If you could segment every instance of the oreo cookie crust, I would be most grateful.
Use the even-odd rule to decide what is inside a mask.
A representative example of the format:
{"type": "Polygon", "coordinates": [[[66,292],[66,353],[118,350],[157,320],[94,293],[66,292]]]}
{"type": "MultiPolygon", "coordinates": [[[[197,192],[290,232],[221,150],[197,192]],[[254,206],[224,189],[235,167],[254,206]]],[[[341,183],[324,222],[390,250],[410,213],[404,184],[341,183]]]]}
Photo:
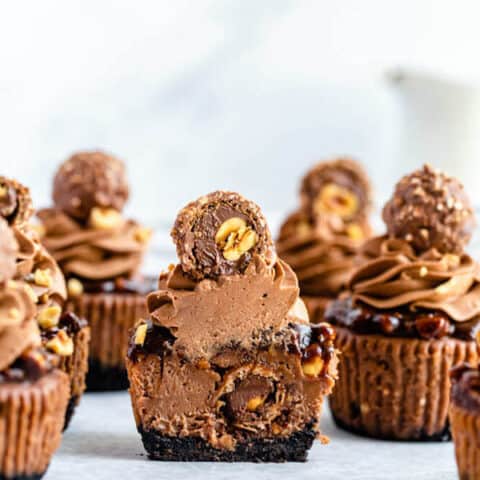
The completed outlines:
{"type": "Polygon", "coordinates": [[[145,431],[139,426],[139,430],[144,446],[150,459],[164,461],[238,462],[247,462],[260,463],[305,462],[310,448],[316,436],[316,423],[310,423],[302,431],[298,431],[287,437],[279,438],[257,438],[237,443],[236,448],[232,450],[216,449],[200,437],[173,437],[161,434],[153,430],[145,431]]]}

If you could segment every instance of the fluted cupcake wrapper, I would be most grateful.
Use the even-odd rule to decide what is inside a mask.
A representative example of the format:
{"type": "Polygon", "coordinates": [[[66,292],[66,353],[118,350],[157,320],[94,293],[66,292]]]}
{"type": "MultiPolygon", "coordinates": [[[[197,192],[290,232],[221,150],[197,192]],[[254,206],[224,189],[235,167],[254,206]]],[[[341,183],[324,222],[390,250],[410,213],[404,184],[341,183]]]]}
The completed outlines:
{"type": "Polygon", "coordinates": [[[0,385],[0,477],[11,479],[22,477],[33,477],[42,475],[46,470],[53,454],[58,447],[60,443],[69,393],[69,383],[67,375],[58,369],[33,383],[6,384],[0,385]]]}
{"type": "Polygon", "coordinates": [[[479,412],[469,411],[453,402],[451,403],[449,416],[452,433],[455,446],[455,453],[460,480],[472,480],[480,478],[480,416],[479,412]]]}
{"type": "Polygon", "coordinates": [[[339,367],[339,378],[330,400],[331,410],[336,421],[340,426],[362,434],[379,438],[403,440],[440,440],[448,438],[449,433],[448,420],[448,412],[450,393],[449,369],[463,361],[476,363],[478,357],[475,343],[449,338],[434,340],[426,340],[388,337],[379,335],[358,335],[344,328],[337,328],[336,346],[341,352],[339,367]]]}
{"type": "Polygon", "coordinates": [[[116,378],[122,377],[126,380],[125,360],[128,346],[129,331],[140,318],[145,318],[146,312],[145,296],[139,294],[129,293],[86,293],[68,302],[67,308],[69,308],[80,317],[88,320],[91,331],[90,351],[89,355],[90,361],[90,369],[87,382],[87,390],[101,390],[102,382],[107,389],[127,388],[122,380],[116,385],[116,378]],[[108,378],[110,371],[112,378],[108,378]]]}
{"type": "Polygon", "coordinates": [[[88,360],[90,336],[90,328],[87,325],[74,334],[73,338],[74,346],[74,351],[72,355],[65,357],[61,357],[59,368],[68,375],[70,380],[70,399],[66,413],[65,424],[65,429],[67,428],[76,407],[79,403],[80,399],[86,388],[86,378],[88,367],[88,360]]]}

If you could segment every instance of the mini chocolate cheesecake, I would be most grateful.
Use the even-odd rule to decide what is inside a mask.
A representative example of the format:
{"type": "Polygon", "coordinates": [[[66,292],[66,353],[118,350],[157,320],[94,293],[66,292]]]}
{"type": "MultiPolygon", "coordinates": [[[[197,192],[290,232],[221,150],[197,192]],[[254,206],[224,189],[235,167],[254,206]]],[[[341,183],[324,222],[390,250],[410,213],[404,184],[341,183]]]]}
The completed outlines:
{"type": "Polygon", "coordinates": [[[452,383],[451,398],[449,417],[455,447],[456,459],[458,468],[459,478],[463,480],[472,480],[480,478],[480,371],[478,365],[472,366],[467,364],[463,364],[453,369],[450,374],[452,383]]]}
{"type": "Polygon", "coordinates": [[[303,177],[300,193],[300,207],[286,219],[280,230],[277,247],[280,257],[290,265],[298,276],[301,294],[309,312],[311,321],[316,322],[322,321],[324,312],[328,304],[344,291],[352,270],[356,265],[359,248],[363,242],[371,233],[368,217],[371,205],[371,190],[368,178],[360,164],[348,158],[341,158],[336,160],[319,162],[303,177]]]}
{"type": "Polygon", "coordinates": [[[334,331],[327,323],[309,325],[308,314],[300,297],[296,276],[287,264],[277,258],[268,226],[258,206],[235,193],[218,191],[190,203],[179,214],[172,231],[180,263],[160,275],[158,290],[147,296],[148,315],[132,330],[127,361],[132,402],[137,427],[150,458],[158,460],[191,461],[230,461],[269,462],[304,461],[315,437],[319,434],[319,420],[323,397],[331,392],[336,375],[336,353],[333,345],[334,331]]]}
{"type": "Polygon", "coordinates": [[[15,180],[0,177],[0,214],[9,223],[17,243],[15,281],[24,282],[36,303],[36,319],[41,331],[41,336],[45,348],[59,357],[59,368],[68,374],[70,381],[70,398],[65,421],[66,429],[85,389],[90,331],[85,320],[79,318],[72,313],[63,310],[67,298],[65,280],[61,271],[55,261],[42,245],[36,229],[29,223],[34,212],[29,190],[15,180]]]}
{"type": "Polygon", "coordinates": [[[473,210],[461,184],[456,180],[426,166],[400,180],[391,199],[382,210],[388,233],[365,242],[361,251],[363,261],[354,271],[349,282],[349,291],[328,308],[325,316],[335,327],[337,333],[336,346],[342,353],[339,371],[340,380],[329,402],[337,425],[358,433],[380,438],[402,440],[449,440],[448,409],[450,394],[449,369],[463,362],[477,362],[478,356],[475,339],[480,325],[480,278],[478,264],[464,251],[475,225],[473,210]]]}
{"type": "Polygon", "coordinates": [[[126,389],[128,385],[124,359],[126,355],[129,330],[139,318],[145,315],[145,294],[156,288],[156,282],[141,277],[139,269],[152,232],[132,220],[125,219],[122,215],[123,208],[128,199],[129,191],[124,164],[114,157],[100,152],[82,152],[74,155],[61,165],[55,176],[53,188],[54,208],[41,210],[38,214],[44,231],[42,242],[58,263],[67,280],[68,308],[81,318],[87,318],[91,329],[91,337],[87,389],[93,391],[126,389]]]}
{"type": "Polygon", "coordinates": [[[0,478],[12,480],[41,478],[49,465],[52,455],[59,445],[69,397],[69,377],[57,368],[59,357],[47,352],[42,344],[36,319],[37,307],[32,289],[25,282],[14,280],[17,266],[18,245],[11,227],[0,217],[0,410],[0,478]]]}

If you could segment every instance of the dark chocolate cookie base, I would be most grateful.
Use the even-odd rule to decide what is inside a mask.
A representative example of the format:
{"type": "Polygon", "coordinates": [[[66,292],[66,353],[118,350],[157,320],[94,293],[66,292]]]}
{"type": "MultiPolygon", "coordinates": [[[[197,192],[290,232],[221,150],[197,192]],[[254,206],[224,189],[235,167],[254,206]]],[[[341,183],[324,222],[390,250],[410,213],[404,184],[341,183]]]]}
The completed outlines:
{"type": "Polygon", "coordinates": [[[198,437],[174,437],[162,435],[155,431],[145,431],[139,428],[144,446],[148,453],[150,459],[165,461],[197,461],[220,462],[253,462],[257,463],[268,462],[305,462],[309,451],[316,436],[313,424],[309,424],[304,430],[294,433],[287,438],[253,439],[247,442],[238,443],[234,451],[213,448],[209,443],[198,437]]]}
{"type": "Polygon", "coordinates": [[[38,474],[25,475],[23,474],[11,476],[5,476],[1,474],[0,475],[0,480],[39,480],[45,475],[45,471],[44,473],[38,474]]]}
{"type": "Polygon", "coordinates": [[[126,368],[106,366],[95,360],[89,360],[89,367],[86,379],[87,391],[92,392],[125,390],[129,388],[129,383],[126,368]]]}
{"type": "Polygon", "coordinates": [[[423,432],[419,432],[419,434],[416,438],[408,439],[400,439],[395,437],[382,435],[372,435],[360,428],[356,428],[349,425],[337,418],[332,414],[335,424],[340,428],[354,434],[365,437],[382,440],[402,442],[447,442],[452,440],[449,424],[442,431],[433,435],[428,435],[423,432]]]}
{"type": "Polygon", "coordinates": [[[63,429],[64,432],[68,427],[71,421],[78,403],[78,396],[74,395],[76,396],[71,396],[67,405],[67,407],[65,415],[65,421],[63,429]]]}

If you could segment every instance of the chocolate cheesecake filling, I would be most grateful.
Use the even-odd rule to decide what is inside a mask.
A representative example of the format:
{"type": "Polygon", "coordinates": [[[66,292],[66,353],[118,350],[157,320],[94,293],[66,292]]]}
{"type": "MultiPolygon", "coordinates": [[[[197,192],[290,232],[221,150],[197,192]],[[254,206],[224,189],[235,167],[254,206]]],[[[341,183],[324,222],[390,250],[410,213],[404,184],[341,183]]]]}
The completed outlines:
{"type": "Polygon", "coordinates": [[[139,322],[131,335],[127,359],[132,403],[138,430],[151,457],[161,459],[184,459],[187,445],[203,445],[201,452],[195,448],[189,454],[190,460],[257,460],[284,461],[288,459],[305,460],[307,449],[311,446],[312,432],[317,430],[323,396],[331,392],[335,379],[337,360],[334,345],[335,331],[326,324],[310,325],[305,305],[299,297],[298,281],[287,263],[277,259],[266,221],[255,204],[232,192],[214,192],[188,205],[180,212],[172,232],[180,262],[159,276],[158,289],[147,296],[148,318],[139,322]],[[288,455],[283,451],[290,442],[300,442],[294,454],[288,455]],[[266,444],[271,442],[277,449],[273,455],[265,455],[266,444]],[[173,454],[168,448],[176,444],[173,454]]]}

